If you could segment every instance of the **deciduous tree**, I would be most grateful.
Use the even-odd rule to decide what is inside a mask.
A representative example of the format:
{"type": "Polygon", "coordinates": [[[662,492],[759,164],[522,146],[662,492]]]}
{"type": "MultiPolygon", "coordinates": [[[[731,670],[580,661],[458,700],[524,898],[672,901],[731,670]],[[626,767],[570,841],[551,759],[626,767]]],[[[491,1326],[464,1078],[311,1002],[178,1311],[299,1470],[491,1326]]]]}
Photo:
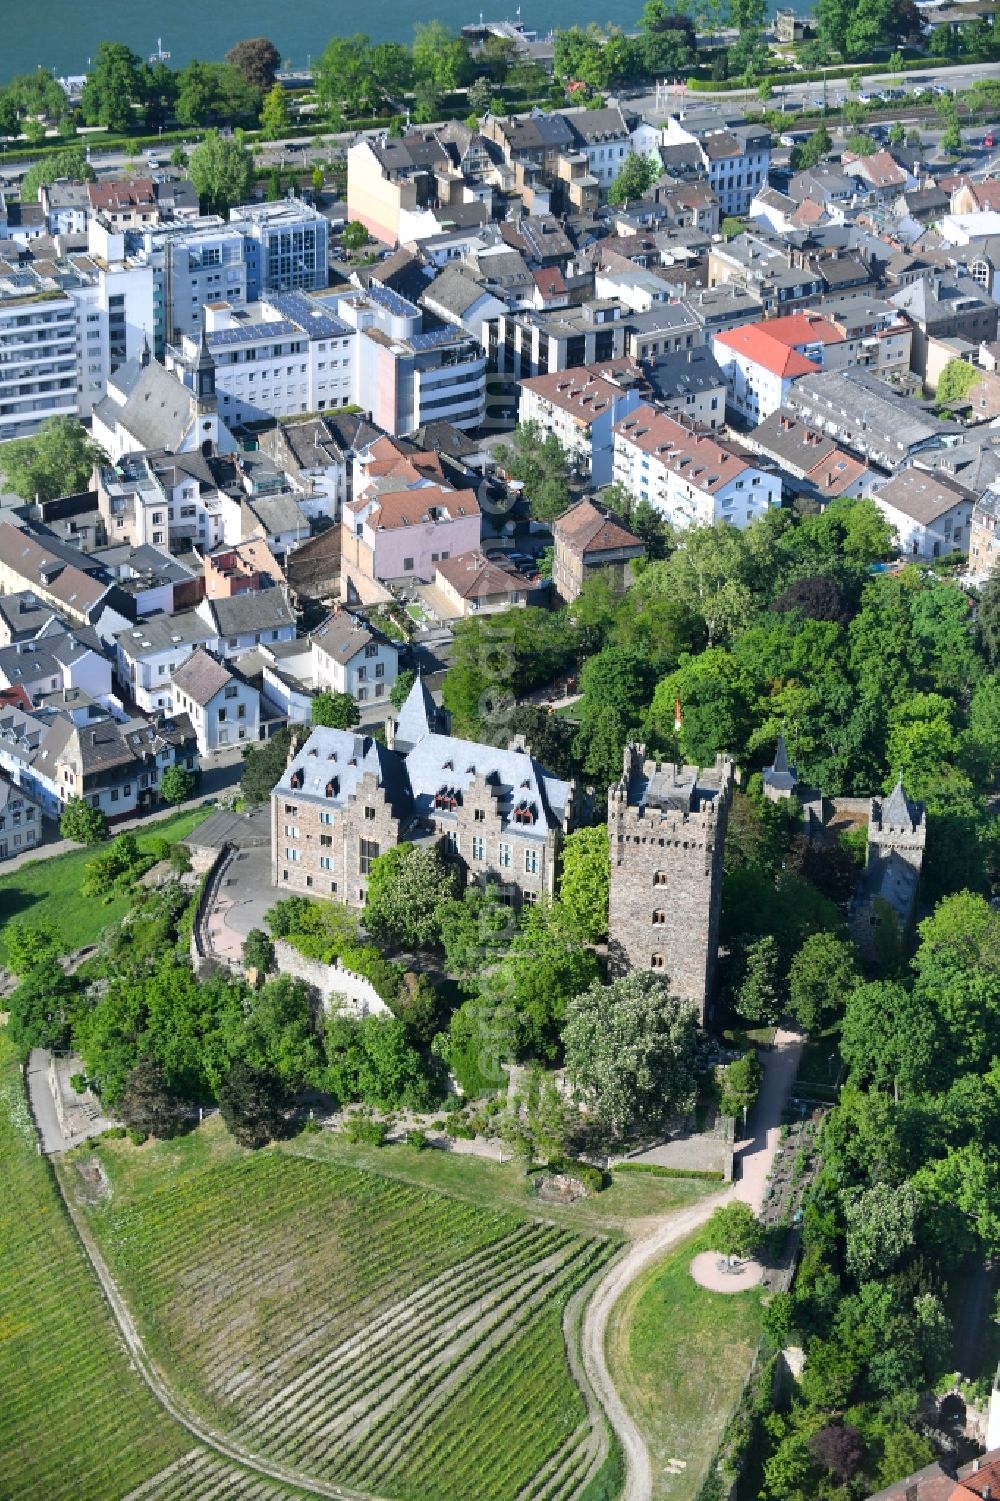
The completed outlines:
{"type": "Polygon", "coordinates": [[[177,804],[187,801],[195,795],[197,780],[195,773],[180,763],[175,763],[164,771],[160,783],[160,794],[164,801],[171,804],[177,804]]]}
{"type": "Polygon", "coordinates": [[[75,797],[68,800],[64,807],[60,820],[60,832],[62,837],[86,845],[96,845],[106,838],[108,826],[107,818],[99,809],[94,807],[81,797],[75,797]]]}
{"type": "Polygon", "coordinates": [[[175,1135],[183,1124],[186,1112],[182,1104],[169,1086],[162,1066],[153,1058],[143,1054],[129,1071],[116,1111],[128,1127],[134,1131],[164,1139],[175,1135]]]}
{"type": "Polygon", "coordinates": [[[735,1258],[744,1259],[753,1257],[760,1248],[763,1241],[763,1228],[748,1204],[735,1200],[717,1207],[708,1223],[706,1233],[712,1248],[731,1260],[735,1258]]]}
{"type": "Polygon", "coordinates": [[[3,451],[3,469],[9,487],[28,501],[45,501],[79,492],[89,487],[94,464],[107,461],[104,453],[74,417],[49,417],[42,423],[37,435],[5,443],[3,451]]]}
{"type": "Polygon", "coordinates": [[[218,1091],[220,1113],[230,1133],[241,1146],[254,1150],[264,1147],[274,1138],[284,1133],[285,1094],[277,1075],[268,1069],[259,1068],[238,1060],[228,1072],[218,1091]]]}
{"type": "Polygon", "coordinates": [[[333,691],[322,691],[313,696],[310,707],[312,725],[347,730],[359,725],[361,719],[359,707],[351,694],[333,691]]]}
{"type": "Polygon", "coordinates": [[[277,71],[281,62],[280,54],[276,46],[267,37],[255,37],[237,42],[225,55],[225,61],[239,70],[248,85],[264,93],[275,85],[277,71]]]}
{"type": "Polygon", "coordinates": [[[610,874],[608,834],[604,826],[580,829],[566,837],[563,845],[559,897],[560,903],[584,940],[595,943],[607,934],[610,874]]]}
{"type": "Polygon", "coordinates": [[[234,204],[245,202],[250,198],[254,180],[254,166],[252,154],[244,145],[240,135],[230,138],[223,137],[211,130],[192,153],[189,166],[190,177],[205,211],[226,215],[234,204]]]}
{"type": "Polygon", "coordinates": [[[388,850],[374,861],[369,877],[365,924],[379,943],[419,948],[434,947],[440,942],[440,907],[455,897],[462,883],[459,868],[454,862],[445,861],[436,849],[404,842],[388,850]]]}

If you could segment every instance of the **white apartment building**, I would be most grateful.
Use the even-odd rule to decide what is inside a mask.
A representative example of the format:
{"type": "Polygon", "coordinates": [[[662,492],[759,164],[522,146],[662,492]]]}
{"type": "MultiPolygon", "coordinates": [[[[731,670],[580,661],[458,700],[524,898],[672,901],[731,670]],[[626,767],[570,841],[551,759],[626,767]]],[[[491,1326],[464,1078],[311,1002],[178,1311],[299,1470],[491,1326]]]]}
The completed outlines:
{"type": "Polygon", "coordinates": [[[252,743],[260,738],[260,695],[253,687],[206,650],[199,648],[173,674],[170,686],[172,713],[188,715],[194,728],[199,754],[209,756],[243,743],[252,743]]]}
{"type": "Polygon", "coordinates": [[[142,341],[153,322],[152,277],[147,269],[127,267],[104,267],[85,255],[72,255],[38,269],[0,266],[0,440],[33,434],[46,418],[59,415],[89,418],[95,405],[103,399],[111,372],[141,351],[142,341]]]}
{"type": "Polygon", "coordinates": [[[613,426],[641,403],[640,376],[635,361],[626,359],[559,373],[538,376],[521,382],[520,422],[536,422],[544,432],[554,434],[566,450],[597,486],[610,485],[613,471],[613,426]]]}
{"type": "MultiPolygon", "coordinates": [[[[215,364],[215,385],[220,417],[229,426],[347,406],[354,398],[355,331],[336,316],[332,310],[297,293],[273,295],[239,310],[222,301],[209,302],[204,309],[205,340],[215,364]]],[[[167,366],[182,373],[190,369],[198,350],[195,340],[186,337],[179,346],[167,349],[167,366]]]]}
{"type": "Polygon", "coordinates": [[[647,501],[677,529],[723,521],[742,529],[781,502],[781,476],[768,474],[750,462],[750,455],[736,445],[693,432],[676,420],[643,404],[615,426],[613,479],[623,484],[637,500],[647,501]]]}
{"type": "Polygon", "coordinates": [[[708,182],[718,198],[721,216],[746,214],[758,191],[768,180],[771,143],[770,131],[764,126],[743,125],[721,128],[715,125],[703,130],[696,119],[686,123],[681,116],[671,116],[663,130],[664,145],[695,144],[699,149],[708,182]]]}

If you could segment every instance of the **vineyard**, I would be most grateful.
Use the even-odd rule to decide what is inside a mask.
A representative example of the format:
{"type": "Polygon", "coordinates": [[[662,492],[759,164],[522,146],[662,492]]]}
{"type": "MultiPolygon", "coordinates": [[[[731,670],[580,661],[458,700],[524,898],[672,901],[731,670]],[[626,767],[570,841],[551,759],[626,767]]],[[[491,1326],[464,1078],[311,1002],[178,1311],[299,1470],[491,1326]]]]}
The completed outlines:
{"type": "MultiPolygon", "coordinates": [[[[245,1446],[307,1479],[314,1478],[405,1501],[562,1501],[579,1494],[601,1455],[602,1439],[570,1367],[561,1320],[567,1302],[614,1253],[615,1241],[485,1208],[379,1175],[274,1150],[186,1171],[150,1175],[91,1210],[92,1221],[152,1354],[175,1389],[203,1416],[245,1446]]],[[[101,1149],[113,1182],[117,1145],[101,1149]]],[[[153,1489],[140,1493],[156,1501],[175,1493],[153,1489]]]]}
{"type": "Polygon", "coordinates": [[[0,1392],[0,1492],[21,1501],[112,1501],[191,1447],[190,1439],[165,1416],[130,1365],[52,1181],[47,1163],[38,1155],[16,1060],[0,1031],[0,1392]]]}

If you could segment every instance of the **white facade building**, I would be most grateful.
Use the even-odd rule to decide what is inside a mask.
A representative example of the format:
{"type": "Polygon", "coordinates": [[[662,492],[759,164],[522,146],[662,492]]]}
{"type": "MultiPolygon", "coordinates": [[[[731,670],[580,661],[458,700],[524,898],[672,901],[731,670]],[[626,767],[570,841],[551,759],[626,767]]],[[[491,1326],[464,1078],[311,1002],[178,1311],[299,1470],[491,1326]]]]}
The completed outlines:
{"type": "Polygon", "coordinates": [[[649,502],[677,529],[723,521],[742,529],[770,509],[781,505],[781,476],[768,474],[750,462],[750,456],[736,446],[697,432],[644,404],[616,425],[614,441],[614,480],[623,484],[639,500],[649,502]]]}

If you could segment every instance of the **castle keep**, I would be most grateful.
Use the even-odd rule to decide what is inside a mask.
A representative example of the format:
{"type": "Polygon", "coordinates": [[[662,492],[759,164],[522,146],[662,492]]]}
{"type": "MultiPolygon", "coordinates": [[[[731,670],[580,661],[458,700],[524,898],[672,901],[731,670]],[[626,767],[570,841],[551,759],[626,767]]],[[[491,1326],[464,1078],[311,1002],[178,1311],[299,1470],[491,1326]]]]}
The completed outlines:
{"type": "Polygon", "coordinates": [[[623,777],[609,792],[608,820],[611,866],[609,929],[609,953],[612,970],[642,969],[664,974],[673,993],[694,1003],[703,1021],[717,956],[722,887],[723,850],[734,781],[733,761],[718,756],[714,767],[706,770],[645,760],[645,746],[633,743],[625,748],[623,777]]]}

